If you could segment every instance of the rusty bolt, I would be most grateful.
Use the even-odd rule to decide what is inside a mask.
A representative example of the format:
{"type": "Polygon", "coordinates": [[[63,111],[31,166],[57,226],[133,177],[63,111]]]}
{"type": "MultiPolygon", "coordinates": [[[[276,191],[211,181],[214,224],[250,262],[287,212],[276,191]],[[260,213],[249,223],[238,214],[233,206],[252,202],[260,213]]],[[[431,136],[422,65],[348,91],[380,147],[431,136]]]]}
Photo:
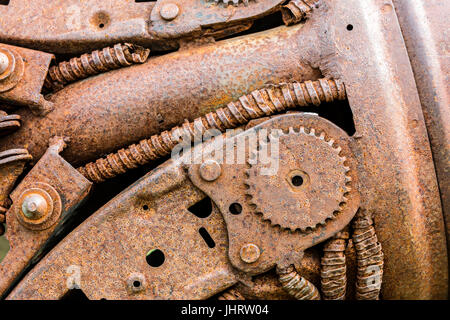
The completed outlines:
{"type": "Polygon", "coordinates": [[[170,4],[166,4],[161,8],[160,13],[161,17],[165,20],[172,20],[176,18],[179,14],[180,9],[179,8],[176,4],[172,3],[168,3],[170,4]]]}
{"type": "Polygon", "coordinates": [[[205,181],[210,181],[210,182],[215,180],[220,176],[221,172],[221,167],[219,163],[214,160],[210,159],[203,162],[199,169],[200,175],[205,181]]]}
{"type": "Polygon", "coordinates": [[[260,250],[258,246],[254,244],[250,243],[243,245],[240,250],[240,256],[242,260],[243,261],[247,263],[252,263],[258,260],[260,256],[260,250]]]}
{"type": "Polygon", "coordinates": [[[39,219],[44,216],[47,212],[49,206],[45,198],[41,195],[37,193],[31,193],[25,197],[22,203],[22,211],[25,216],[30,219],[35,220],[39,219]]]}
{"type": "Polygon", "coordinates": [[[7,69],[9,66],[9,59],[7,55],[1,52],[0,53],[0,74],[4,73],[7,69]]]}

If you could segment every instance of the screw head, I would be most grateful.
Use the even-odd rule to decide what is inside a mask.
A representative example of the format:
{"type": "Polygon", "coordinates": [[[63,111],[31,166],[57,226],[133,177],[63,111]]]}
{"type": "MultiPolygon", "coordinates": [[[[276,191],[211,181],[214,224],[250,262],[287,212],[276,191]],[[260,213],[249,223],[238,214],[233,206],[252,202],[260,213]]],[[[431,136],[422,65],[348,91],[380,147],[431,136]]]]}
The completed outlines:
{"type": "Polygon", "coordinates": [[[240,250],[240,256],[242,260],[246,263],[251,263],[256,262],[259,258],[261,253],[259,248],[257,245],[250,243],[243,245],[240,250]]]}
{"type": "Polygon", "coordinates": [[[37,193],[31,193],[23,199],[22,206],[22,211],[25,216],[29,219],[35,220],[39,219],[45,215],[48,211],[49,206],[45,198],[41,195],[37,193]]]}
{"type": "Polygon", "coordinates": [[[221,174],[221,166],[217,161],[210,159],[202,163],[199,169],[200,176],[205,180],[211,182],[211,181],[215,181],[221,174]]]}
{"type": "Polygon", "coordinates": [[[9,59],[7,55],[1,52],[0,53],[0,74],[4,73],[8,68],[10,63],[9,59]]]}
{"type": "Polygon", "coordinates": [[[160,13],[161,17],[165,20],[172,20],[176,18],[179,14],[180,11],[179,6],[173,3],[169,3],[162,6],[160,13]]]}

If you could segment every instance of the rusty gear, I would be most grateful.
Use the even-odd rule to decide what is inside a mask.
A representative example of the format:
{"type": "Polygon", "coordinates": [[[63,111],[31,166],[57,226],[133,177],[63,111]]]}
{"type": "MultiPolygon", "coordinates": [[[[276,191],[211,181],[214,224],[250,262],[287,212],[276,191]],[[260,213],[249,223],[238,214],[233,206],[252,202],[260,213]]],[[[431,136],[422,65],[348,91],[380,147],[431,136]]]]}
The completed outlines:
{"type": "Polygon", "coordinates": [[[325,225],[327,219],[333,219],[336,214],[341,211],[341,206],[348,202],[346,197],[351,188],[346,184],[352,180],[348,174],[350,169],[345,165],[346,158],[333,138],[324,132],[318,132],[313,128],[300,127],[298,132],[291,128],[288,133],[271,134],[269,144],[259,141],[259,151],[253,151],[253,160],[258,155],[258,164],[254,165],[249,163],[250,167],[247,171],[248,177],[245,182],[248,186],[247,194],[250,198],[249,202],[253,206],[256,213],[261,214],[264,220],[269,220],[273,226],[277,225],[285,229],[305,231],[309,229],[314,229],[319,225],[325,225]],[[273,148],[269,145],[279,141],[279,170],[277,175],[263,175],[264,165],[263,153],[273,148]],[[280,202],[271,200],[276,194],[292,194],[288,201],[280,202]],[[290,150],[300,150],[294,153],[290,150]]]}
{"type": "Polygon", "coordinates": [[[243,5],[248,6],[250,0],[206,0],[209,2],[213,2],[217,4],[223,3],[226,7],[227,6],[231,4],[234,6],[237,6],[242,3],[243,5]]]}

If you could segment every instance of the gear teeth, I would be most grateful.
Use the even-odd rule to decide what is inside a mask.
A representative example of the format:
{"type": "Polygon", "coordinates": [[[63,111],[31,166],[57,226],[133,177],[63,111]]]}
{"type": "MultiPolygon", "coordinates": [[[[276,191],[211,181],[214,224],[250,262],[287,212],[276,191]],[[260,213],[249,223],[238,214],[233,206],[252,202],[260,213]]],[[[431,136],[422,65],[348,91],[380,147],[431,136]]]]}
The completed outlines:
{"type": "Polygon", "coordinates": [[[223,3],[227,6],[231,4],[236,7],[241,3],[245,6],[248,6],[249,4],[249,0],[206,0],[209,2],[213,2],[218,5],[219,3],[223,3]]]}
{"type": "Polygon", "coordinates": [[[335,141],[333,138],[329,138],[331,139],[327,142],[332,148],[335,141]]]}
{"type": "MultiPolygon", "coordinates": [[[[347,156],[341,156],[342,147],[338,146],[334,147],[336,140],[332,138],[328,140],[325,132],[321,131],[317,136],[315,128],[305,128],[304,126],[300,126],[297,130],[293,127],[289,127],[289,129],[284,132],[280,130],[272,130],[268,136],[270,141],[268,142],[259,139],[258,143],[268,144],[275,139],[292,134],[302,134],[315,137],[323,141],[336,151],[342,162],[345,172],[345,181],[344,192],[337,208],[333,211],[331,215],[320,221],[313,226],[300,227],[282,226],[278,223],[274,222],[271,219],[274,213],[264,213],[258,210],[258,205],[253,201],[254,197],[249,193],[245,194],[250,197],[248,204],[256,207],[255,213],[260,216],[264,223],[268,223],[273,227],[278,228],[281,230],[294,233],[294,232],[299,231],[303,233],[308,233],[316,231],[319,226],[326,227],[327,221],[336,219],[337,214],[342,211],[342,207],[347,203],[348,199],[345,195],[353,189],[347,184],[352,182],[352,178],[346,174],[350,171],[350,168],[343,163],[347,160],[347,156]]],[[[246,170],[247,177],[244,183],[249,186],[247,192],[255,191],[255,188],[250,179],[252,168],[246,170]]],[[[258,151],[251,151],[249,158],[250,159],[256,160],[258,151]]],[[[254,166],[252,164],[248,163],[250,166],[254,166]]]]}

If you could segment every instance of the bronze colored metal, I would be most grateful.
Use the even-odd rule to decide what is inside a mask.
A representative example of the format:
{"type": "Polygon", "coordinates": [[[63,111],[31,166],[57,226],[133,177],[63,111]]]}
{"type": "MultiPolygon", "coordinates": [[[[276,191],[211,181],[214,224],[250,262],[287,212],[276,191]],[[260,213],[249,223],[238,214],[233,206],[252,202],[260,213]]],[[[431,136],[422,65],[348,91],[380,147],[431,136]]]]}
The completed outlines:
{"type": "Polygon", "coordinates": [[[298,26],[278,28],[253,36],[240,37],[176,52],[149,59],[145,63],[104,73],[73,84],[48,97],[54,105],[54,110],[45,117],[36,117],[25,110],[16,111],[22,118],[23,123],[20,132],[15,132],[6,139],[0,139],[0,150],[26,146],[35,159],[39,159],[46,150],[48,141],[52,136],[64,136],[70,138],[71,144],[63,153],[64,158],[74,166],[78,166],[146,138],[182,124],[186,120],[191,121],[210,112],[222,107],[244,95],[272,84],[311,80],[322,78],[319,70],[299,57],[307,55],[307,47],[300,41],[302,29],[298,26]],[[279,50],[280,45],[287,50],[279,50]],[[252,52],[245,55],[241,52],[252,52]]]}
{"type": "Polygon", "coordinates": [[[334,237],[326,242],[323,249],[324,254],[321,260],[321,289],[324,300],[344,300],[346,295],[347,277],[347,272],[345,250],[347,246],[347,241],[349,237],[349,232],[346,230],[336,234],[334,237]]]}
{"type": "MultiPolygon", "coordinates": [[[[227,228],[229,245],[228,250],[228,256],[231,264],[237,269],[249,274],[258,274],[269,270],[277,265],[286,266],[292,264],[298,265],[304,250],[332,236],[346,226],[351,220],[359,205],[359,196],[356,187],[358,182],[354,159],[349,146],[349,138],[342,130],[326,120],[313,114],[292,113],[273,118],[229,139],[233,142],[233,149],[227,151],[219,140],[212,140],[207,152],[200,155],[205,159],[215,159],[221,152],[211,152],[223,148],[226,159],[232,159],[231,155],[238,152],[245,154],[245,162],[241,163],[234,161],[223,160],[221,177],[212,182],[206,182],[200,177],[199,170],[200,165],[194,160],[192,164],[187,164],[189,176],[193,184],[208,195],[218,207],[224,218],[227,228]],[[303,230],[299,229],[294,231],[279,228],[262,220],[248,195],[249,186],[246,173],[248,168],[247,164],[254,149],[238,150],[239,141],[244,141],[264,129],[269,130],[281,130],[286,133],[293,131],[299,132],[302,126],[307,132],[311,132],[310,128],[315,128],[318,135],[323,132],[327,142],[332,138],[341,148],[341,153],[347,157],[346,164],[349,168],[348,175],[352,178],[345,184],[349,187],[346,195],[347,201],[341,204],[339,212],[331,219],[313,229],[303,230]],[[261,254],[257,260],[252,263],[247,263],[241,259],[241,250],[242,246],[251,243],[259,247],[261,254]]],[[[294,192],[285,192],[285,185],[290,185],[285,176],[285,171],[279,167],[282,178],[278,180],[278,175],[272,176],[279,184],[279,190],[271,195],[284,201],[272,201],[272,211],[269,206],[265,209],[276,213],[279,208],[278,202],[292,203],[297,196],[294,192]]],[[[303,150],[310,150],[306,147],[309,140],[303,140],[301,136],[290,145],[290,152],[302,154],[303,150]]],[[[308,168],[311,179],[317,179],[316,172],[335,169],[319,165],[308,168]]],[[[302,214],[302,206],[291,206],[291,214],[295,216],[302,214]]],[[[302,162],[292,162],[290,170],[300,170],[302,162]]],[[[322,214],[318,212],[312,212],[310,217],[312,221],[322,214]]],[[[317,198],[327,202],[327,195],[318,194],[317,198]]],[[[321,148],[314,148],[311,152],[321,153],[321,148]]],[[[263,188],[264,184],[259,182],[258,188],[263,188]]],[[[271,136],[271,143],[275,143],[271,136]]]]}
{"type": "Polygon", "coordinates": [[[319,6],[319,0],[291,0],[285,5],[281,7],[281,11],[283,16],[283,20],[286,25],[290,25],[298,23],[303,20],[307,18],[307,16],[311,13],[314,8],[319,6]]]}
{"type": "MultiPolygon", "coordinates": [[[[0,235],[6,220],[11,250],[0,266],[0,295],[13,299],[59,299],[75,286],[91,299],[204,299],[233,288],[224,296],[269,299],[317,297],[320,285],[323,299],[448,299],[448,209],[448,128],[446,80],[448,76],[446,3],[441,1],[367,0],[258,0],[161,0],[141,3],[130,0],[70,0],[53,3],[42,0],[29,0],[26,7],[19,0],[0,4],[0,100],[9,104],[0,111],[0,235]],[[55,246],[59,234],[70,232],[66,220],[87,194],[92,182],[100,182],[170,154],[182,138],[196,138],[210,128],[222,133],[228,128],[245,129],[234,136],[220,135],[194,148],[205,157],[193,163],[174,157],[144,176],[98,210],[55,246]],[[147,59],[149,49],[161,55],[127,68],[119,68],[124,56],[113,48],[99,49],[118,43],[132,43],[148,49],[140,49],[147,59]],[[252,161],[264,155],[265,146],[273,157],[279,141],[280,168],[270,179],[257,171],[267,167],[252,161]],[[231,142],[232,150],[245,159],[244,164],[223,164],[214,150],[222,141],[231,142]],[[237,139],[250,137],[281,128],[280,137],[274,134],[239,153],[237,139]],[[89,59],[76,58],[48,69],[55,53],[59,62],[76,54],[89,59]],[[24,164],[33,156],[36,165],[23,178],[24,164]],[[63,140],[48,142],[56,136],[67,137],[71,144],[61,153],[63,140]],[[44,79],[48,86],[60,90],[43,97],[44,79]],[[291,113],[298,107],[320,114],[291,113]],[[347,231],[353,217],[353,237],[347,241],[347,231]],[[323,102],[331,103],[319,108],[312,107],[323,102]],[[96,162],[74,169],[100,157],[96,162]]],[[[103,184],[107,189],[123,178],[103,184]]]]}
{"type": "Polygon", "coordinates": [[[5,230],[3,224],[6,220],[6,216],[7,208],[10,206],[9,195],[15,184],[18,177],[22,174],[25,164],[32,158],[26,149],[11,149],[6,151],[0,152],[0,182],[1,180],[0,189],[0,236],[4,234],[5,230]]]}
{"type": "Polygon", "coordinates": [[[333,218],[341,212],[341,208],[345,206],[350,189],[351,176],[349,174],[350,168],[345,165],[347,157],[333,137],[321,128],[307,127],[300,126],[297,130],[290,128],[288,133],[275,133],[269,136],[269,142],[263,151],[252,150],[251,158],[262,157],[273,140],[277,140],[279,145],[279,169],[276,175],[261,175],[261,171],[265,164],[260,162],[256,165],[249,164],[247,172],[248,177],[245,182],[248,187],[246,193],[249,197],[250,204],[254,206],[256,214],[262,215],[262,219],[276,226],[293,231],[299,230],[303,231],[314,230],[320,225],[324,226],[328,220],[333,218]],[[277,194],[292,194],[281,202],[273,201],[272,197],[277,194]],[[300,140],[304,147],[299,148],[300,140]]]}
{"type": "Polygon", "coordinates": [[[383,274],[384,256],[381,245],[378,241],[371,217],[365,211],[359,211],[357,214],[353,223],[354,232],[352,237],[356,252],[358,268],[357,275],[356,299],[361,300],[378,300],[381,288],[383,274]]]}
{"type": "MultiPolygon", "coordinates": [[[[7,229],[6,236],[10,244],[10,250],[0,265],[0,295],[5,295],[10,287],[33,258],[39,258],[38,254],[48,240],[54,233],[58,224],[67,219],[73,211],[87,195],[92,184],[88,181],[64,160],[59,155],[65,145],[63,138],[55,137],[50,142],[50,146],[45,154],[14,190],[10,196],[13,203],[6,216],[7,229]],[[24,203],[27,198],[36,194],[44,198],[46,205],[41,207],[43,211],[41,216],[35,217],[30,217],[24,213],[24,203]]],[[[19,156],[27,161],[31,158],[29,154],[24,152],[19,156]]]]}
{"type": "Polygon", "coordinates": [[[283,287],[287,292],[298,300],[320,300],[320,296],[319,292],[315,286],[311,282],[299,275],[295,269],[294,265],[289,265],[291,266],[281,268],[277,266],[277,272],[279,276],[280,281],[283,287]]]}
{"type": "Polygon", "coordinates": [[[20,116],[15,114],[11,115],[9,115],[5,112],[1,110],[0,111],[0,136],[6,135],[13,131],[17,130],[21,125],[21,118],[20,116]]]}
{"type": "Polygon", "coordinates": [[[182,127],[175,127],[170,130],[141,141],[106,157],[77,169],[90,180],[97,183],[101,182],[151,161],[170,154],[173,147],[182,142],[183,138],[187,137],[193,141],[195,136],[202,135],[206,130],[215,129],[223,132],[227,129],[235,128],[246,123],[251,120],[290,109],[312,105],[318,106],[323,102],[331,102],[337,100],[344,100],[346,97],[344,84],[339,80],[322,79],[313,82],[309,81],[302,83],[286,83],[254,91],[250,94],[241,97],[238,101],[229,103],[226,108],[221,108],[189,123],[184,123],[182,127]]]}
{"type": "Polygon", "coordinates": [[[4,73],[0,75],[0,101],[23,106],[29,106],[33,113],[43,116],[52,110],[53,104],[44,98],[41,92],[44,80],[47,74],[50,63],[55,57],[51,54],[19,47],[12,46],[0,43],[0,53],[6,54],[10,60],[9,67],[4,73]]]}
{"type": "Polygon", "coordinates": [[[239,291],[233,288],[232,288],[230,289],[229,289],[220,296],[219,295],[218,300],[245,300],[245,299],[239,291]]]}
{"type": "Polygon", "coordinates": [[[85,54],[78,58],[73,58],[68,62],[62,62],[57,65],[51,67],[43,85],[48,89],[57,90],[62,89],[65,85],[87,77],[111,70],[129,66],[133,64],[141,64],[145,62],[150,54],[150,50],[142,47],[126,43],[124,44],[117,44],[113,47],[108,47],[101,50],[97,50],[89,54],[85,54]]]}

